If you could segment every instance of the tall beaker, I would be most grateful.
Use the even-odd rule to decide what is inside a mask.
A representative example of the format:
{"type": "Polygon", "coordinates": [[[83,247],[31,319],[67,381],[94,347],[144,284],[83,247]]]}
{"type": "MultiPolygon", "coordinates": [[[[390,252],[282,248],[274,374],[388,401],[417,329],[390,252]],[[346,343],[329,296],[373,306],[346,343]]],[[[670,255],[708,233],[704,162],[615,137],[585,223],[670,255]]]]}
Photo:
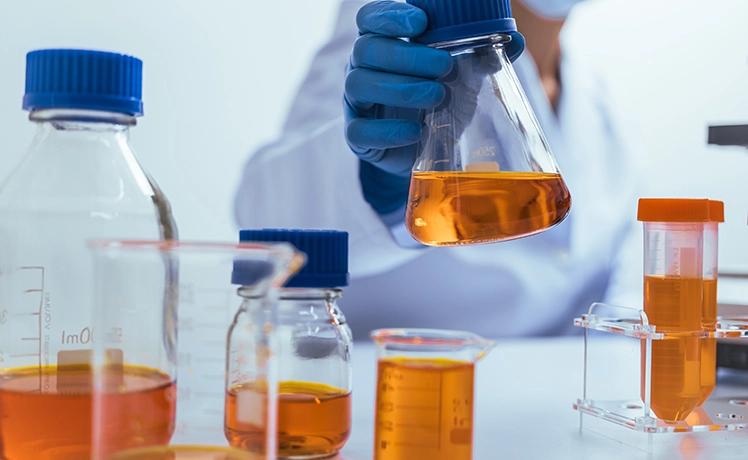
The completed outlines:
{"type": "Polygon", "coordinates": [[[441,80],[447,95],[443,103],[425,114],[425,131],[412,173],[405,223],[411,235],[421,243],[434,246],[472,244],[510,240],[539,233],[561,222],[570,210],[571,198],[549,146],[510,62],[521,54],[525,44],[512,18],[509,0],[407,0],[412,4],[425,10],[429,20],[429,29],[414,41],[447,51],[453,56],[453,71],[441,80]]]}
{"type": "MultiPolygon", "coordinates": [[[[258,369],[258,380],[266,380],[270,389],[277,388],[277,377],[272,374],[274,321],[273,314],[277,288],[303,264],[304,258],[289,245],[180,243],[172,241],[136,241],[106,240],[91,242],[95,266],[95,288],[94,302],[97,307],[96,327],[99,332],[95,342],[93,424],[94,459],[101,459],[124,450],[169,444],[175,431],[187,430],[193,433],[190,437],[180,436],[180,443],[226,446],[223,429],[224,377],[226,369],[226,340],[231,318],[243,301],[232,282],[232,271],[240,265],[247,283],[255,288],[268,313],[261,323],[251,325],[265,333],[255,335],[257,360],[265,364],[258,369]],[[178,272],[178,278],[167,275],[178,272]],[[182,339],[178,344],[177,333],[182,339]]],[[[268,424],[274,424],[275,394],[270,394],[263,404],[267,404],[268,424]]]]}
{"type": "Polygon", "coordinates": [[[424,329],[373,330],[371,336],[378,346],[374,460],[402,460],[420,458],[435,460],[471,460],[473,445],[474,375],[475,362],[485,357],[495,343],[468,332],[424,329]]]}

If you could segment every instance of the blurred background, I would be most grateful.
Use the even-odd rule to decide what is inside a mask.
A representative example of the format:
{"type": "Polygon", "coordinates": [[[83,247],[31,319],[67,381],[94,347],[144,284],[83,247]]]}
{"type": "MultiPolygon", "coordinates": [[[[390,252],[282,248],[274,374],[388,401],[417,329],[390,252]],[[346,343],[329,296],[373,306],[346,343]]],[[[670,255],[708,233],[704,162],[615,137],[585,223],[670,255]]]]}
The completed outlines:
{"type": "MultiPolygon", "coordinates": [[[[46,47],[78,47],[130,53],[144,60],[145,115],[132,132],[132,142],[141,160],[172,202],[182,239],[236,241],[237,235],[231,207],[243,164],[255,150],[278,136],[288,109],[314,54],[330,36],[340,0],[287,0],[283,2],[248,0],[129,0],[123,3],[94,0],[5,0],[0,3],[0,99],[0,177],[5,177],[18,161],[33,136],[33,128],[20,108],[24,87],[25,52],[46,47]]],[[[645,196],[704,197],[726,201],[726,223],[721,229],[720,265],[723,272],[748,272],[748,149],[707,146],[707,129],[710,124],[748,124],[748,1],[733,0],[589,0],[575,10],[564,31],[569,51],[583,57],[605,77],[624,139],[642,167],[645,196]]]]}

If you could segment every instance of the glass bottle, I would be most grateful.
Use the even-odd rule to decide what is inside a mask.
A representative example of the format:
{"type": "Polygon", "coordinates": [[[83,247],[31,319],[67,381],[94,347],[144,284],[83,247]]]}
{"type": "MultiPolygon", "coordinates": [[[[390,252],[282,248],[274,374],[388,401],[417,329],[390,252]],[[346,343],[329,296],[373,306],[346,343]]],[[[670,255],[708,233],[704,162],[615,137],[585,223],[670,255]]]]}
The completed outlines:
{"type": "MultiPolygon", "coordinates": [[[[347,258],[348,233],[333,231],[284,230],[243,230],[240,237],[242,242],[288,242],[307,255],[307,265],[281,289],[277,309],[275,341],[279,385],[278,389],[277,422],[278,458],[320,458],[332,456],[342,448],[350,434],[351,420],[352,333],[337,303],[342,294],[340,287],[348,285],[347,258]]],[[[233,283],[242,284],[237,293],[245,299],[229,331],[225,435],[232,446],[258,452],[264,450],[265,426],[273,426],[264,411],[268,377],[263,374],[264,362],[268,357],[257,337],[264,334],[261,325],[269,324],[272,314],[257,297],[257,287],[248,287],[243,274],[236,275],[233,283]]]]}
{"type": "MultiPolygon", "coordinates": [[[[30,52],[27,56],[26,85],[23,108],[30,112],[30,120],[36,124],[36,135],[24,157],[0,188],[0,383],[0,443],[7,458],[57,459],[62,458],[86,458],[90,450],[91,414],[91,360],[93,343],[106,337],[93,327],[93,264],[86,243],[88,239],[115,238],[140,239],[173,239],[177,232],[168,200],[142,166],[129,145],[129,130],[142,113],[141,89],[142,62],[134,57],[106,52],[56,49],[30,52]]],[[[168,443],[171,432],[150,434],[168,443]]],[[[163,376],[153,375],[153,387],[160,385],[163,376]]]]}
{"type": "Polygon", "coordinates": [[[485,243],[515,239],[539,233],[560,223],[570,211],[571,198],[546,140],[511,64],[524,50],[524,38],[516,31],[509,0],[407,0],[425,11],[429,20],[428,30],[414,41],[447,51],[453,56],[453,71],[441,80],[447,94],[441,105],[425,113],[425,130],[412,173],[405,221],[410,233],[420,243],[436,246],[485,243]]]}

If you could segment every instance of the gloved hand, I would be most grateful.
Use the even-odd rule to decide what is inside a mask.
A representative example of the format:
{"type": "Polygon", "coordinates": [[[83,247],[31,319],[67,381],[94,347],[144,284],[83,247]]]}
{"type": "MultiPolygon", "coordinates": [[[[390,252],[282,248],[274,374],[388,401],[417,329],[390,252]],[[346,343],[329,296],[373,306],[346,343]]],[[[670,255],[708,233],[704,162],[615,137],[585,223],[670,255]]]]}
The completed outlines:
{"type": "Polygon", "coordinates": [[[346,138],[351,149],[360,159],[360,178],[365,199],[381,215],[394,212],[405,204],[416,146],[422,137],[422,110],[437,107],[445,97],[445,87],[436,80],[448,74],[452,68],[452,58],[448,52],[401,40],[421,35],[427,27],[427,16],[421,9],[405,3],[384,0],[367,3],[358,11],[357,24],[361,34],[353,49],[345,84],[346,138]]]}

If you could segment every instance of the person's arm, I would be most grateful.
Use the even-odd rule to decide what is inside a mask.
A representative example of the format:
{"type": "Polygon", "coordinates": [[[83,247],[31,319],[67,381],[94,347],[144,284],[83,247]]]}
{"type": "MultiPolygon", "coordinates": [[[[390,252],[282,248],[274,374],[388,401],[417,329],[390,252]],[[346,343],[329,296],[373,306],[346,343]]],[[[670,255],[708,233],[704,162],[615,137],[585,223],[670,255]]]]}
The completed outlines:
{"type": "Polygon", "coordinates": [[[335,229],[349,232],[351,273],[358,278],[385,272],[421,255],[424,251],[403,248],[391,237],[390,230],[364,199],[358,179],[358,159],[350,152],[342,134],[343,122],[341,117],[322,126],[310,134],[289,133],[282,139],[263,148],[252,156],[246,164],[235,202],[235,216],[241,228],[284,228],[335,229]]]}

